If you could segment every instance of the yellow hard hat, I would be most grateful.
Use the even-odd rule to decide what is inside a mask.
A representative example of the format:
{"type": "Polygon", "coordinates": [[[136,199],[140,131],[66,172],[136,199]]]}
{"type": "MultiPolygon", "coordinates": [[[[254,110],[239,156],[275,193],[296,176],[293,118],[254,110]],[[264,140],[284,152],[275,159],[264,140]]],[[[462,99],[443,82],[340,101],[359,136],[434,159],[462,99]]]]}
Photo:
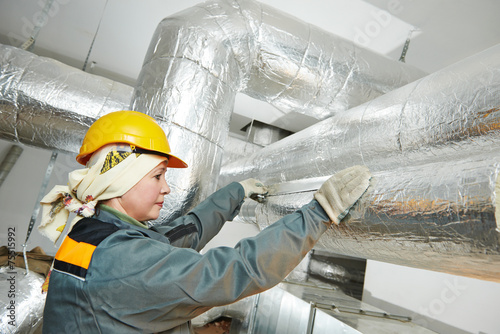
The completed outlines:
{"type": "Polygon", "coordinates": [[[76,159],[80,164],[85,165],[95,151],[108,144],[115,143],[125,143],[129,144],[135,148],[137,153],[146,153],[157,154],[168,157],[168,162],[167,167],[176,168],[186,168],[188,165],[183,161],[170,153],[169,143],[163,130],[153,118],[143,113],[125,110],[113,112],[105,115],[96,120],[90,127],[85,136],[79,153],[76,159]]]}

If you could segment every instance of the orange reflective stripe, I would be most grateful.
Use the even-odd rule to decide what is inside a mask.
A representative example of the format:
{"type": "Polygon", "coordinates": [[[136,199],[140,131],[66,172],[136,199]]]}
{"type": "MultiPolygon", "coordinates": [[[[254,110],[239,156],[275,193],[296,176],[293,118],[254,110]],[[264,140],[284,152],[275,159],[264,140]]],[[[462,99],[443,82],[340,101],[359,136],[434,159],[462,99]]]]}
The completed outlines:
{"type": "Polygon", "coordinates": [[[88,269],[91,259],[93,253],[96,247],[96,246],[83,242],[78,242],[67,236],[61,245],[55,257],[57,260],[72,264],[83,268],[88,269]]]}

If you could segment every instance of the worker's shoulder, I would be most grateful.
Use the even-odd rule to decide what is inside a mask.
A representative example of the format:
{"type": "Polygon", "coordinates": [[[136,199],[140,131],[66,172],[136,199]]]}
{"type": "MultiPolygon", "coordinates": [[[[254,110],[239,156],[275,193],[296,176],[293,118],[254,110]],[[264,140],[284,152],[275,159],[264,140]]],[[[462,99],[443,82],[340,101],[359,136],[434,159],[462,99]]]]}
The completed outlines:
{"type": "Polygon", "coordinates": [[[120,229],[120,227],[112,223],[105,222],[98,219],[92,218],[84,218],[77,222],[68,235],[72,239],[78,242],[84,242],[92,245],[97,246],[106,238],[120,229]]]}
{"type": "Polygon", "coordinates": [[[128,236],[132,238],[138,237],[144,237],[151,238],[155,232],[149,230],[145,228],[135,226],[118,220],[109,222],[94,218],[83,218],[74,226],[68,236],[76,241],[88,243],[97,246],[111,235],[120,238],[128,236]]]}

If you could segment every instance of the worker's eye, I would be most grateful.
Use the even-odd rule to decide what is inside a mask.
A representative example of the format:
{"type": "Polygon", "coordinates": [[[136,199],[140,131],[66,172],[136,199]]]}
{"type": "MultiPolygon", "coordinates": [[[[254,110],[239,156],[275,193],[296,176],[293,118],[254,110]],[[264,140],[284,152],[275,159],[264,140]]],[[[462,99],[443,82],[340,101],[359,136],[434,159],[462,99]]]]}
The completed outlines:
{"type": "Polygon", "coordinates": [[[160,180],[162,176],[162,174],[159,174],[154,176],[157,180],[160,180]]]}

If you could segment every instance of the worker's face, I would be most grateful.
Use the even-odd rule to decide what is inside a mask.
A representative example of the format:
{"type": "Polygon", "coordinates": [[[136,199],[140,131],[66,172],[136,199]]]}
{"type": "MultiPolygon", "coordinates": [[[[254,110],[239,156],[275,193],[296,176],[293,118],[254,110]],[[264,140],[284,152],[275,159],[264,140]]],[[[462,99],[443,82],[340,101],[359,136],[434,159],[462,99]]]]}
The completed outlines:
{"type": "Polygon", "coordinates": [[[124,210],[119,210],[139,221],[144,221],[157,219],[163,204],[164,196],[170,193],[170,189],[166,182],[165,175],[167,168],[167,162],[165,161],[158,165],[145,176],[133,187],[118,199],[118,205],[124,210]]]}

